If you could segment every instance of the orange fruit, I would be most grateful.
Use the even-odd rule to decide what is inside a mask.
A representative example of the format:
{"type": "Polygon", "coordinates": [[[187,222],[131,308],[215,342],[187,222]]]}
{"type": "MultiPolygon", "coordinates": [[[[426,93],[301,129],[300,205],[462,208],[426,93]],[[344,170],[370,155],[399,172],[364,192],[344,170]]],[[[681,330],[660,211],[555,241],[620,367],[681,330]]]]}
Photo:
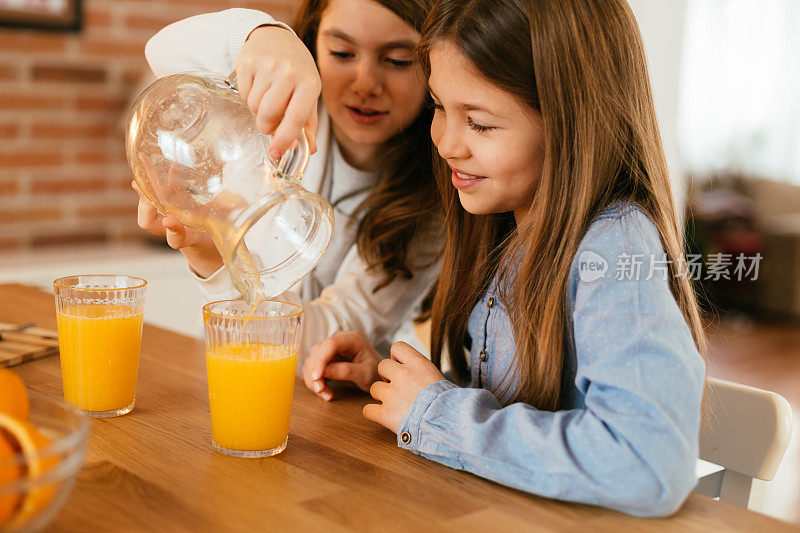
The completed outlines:
{"type": "Polygon", "coordinates": [[[25,385],[21,378],[11,370],[0,367],[0,413],[5,413],[24,421],[28,419],[30,408],[29,400],[25,385]]]}
{"type": "MultiPolygon", "coordinates": [[[[26,476],[35,479],[41,476],[54,467],[59,461],[59,456],[43,457],[38,452],[50,444],[51,440],[43,435],[33,426],[27,422],[16,419],[0,411],[0,429],[13,440],[21,451],[25,459],[26,476]]],[[[12,522],[13,527],[24,524],[48,504],[55,492],[56,487],[53,483],[32,488],[25,494],[18,511],[12,522]]]]}
{"type": "MultiPolygon", "coordinates": [[[[6,436],[4,432],[0,431],[0,487],[9,485],[22,477],[23,473],[23,466],[11,462],[17,451],[10,441],[6,436]]],[[[9,494],[0,496],[0,527],[10,519],[16,511],[22,500],[22,495],[18,494],[9,494]]]]}

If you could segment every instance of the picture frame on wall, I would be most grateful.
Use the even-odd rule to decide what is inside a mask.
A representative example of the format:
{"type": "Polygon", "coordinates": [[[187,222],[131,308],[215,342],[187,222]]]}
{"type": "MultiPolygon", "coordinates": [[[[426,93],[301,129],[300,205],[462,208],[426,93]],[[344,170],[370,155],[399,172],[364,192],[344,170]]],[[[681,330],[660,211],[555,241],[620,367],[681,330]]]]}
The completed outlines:
{"type": "Polygon", "coordinates": [[[82,0],[0,0],[0,27],[6,27],[25,28],[56,31],[75,32],[80,31],[82,24],[82,0]]]}

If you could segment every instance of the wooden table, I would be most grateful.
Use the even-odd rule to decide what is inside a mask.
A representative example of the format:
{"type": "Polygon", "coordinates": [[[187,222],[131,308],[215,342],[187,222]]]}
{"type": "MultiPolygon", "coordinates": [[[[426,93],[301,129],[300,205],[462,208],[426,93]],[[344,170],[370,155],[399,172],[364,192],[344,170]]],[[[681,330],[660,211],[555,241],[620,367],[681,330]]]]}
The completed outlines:
{"type": "MultiPolygon", "coordinates": [[[[663,531],[750,530],[767,531],[796,530],[786,523],[693,494],[677,514],[667,519],[641,519],[594,507],[553,501],[516,491],[424,459],[397,447],[394,434],[362,418],[361,409],[369,397],[354,391],[329,404],[311,394],[300,381],[296,383],[288,448],[277,457],[261,459],[236,459],[216,453],[211,446],[203,344],[199,340],[145,324],[135,410],[122,418],[92,420],[86,463],[63,510],[52,524],[54,531],[120,530],[199,531],[303,530],[308,531],[520,531],[663,531]]],[[[0,321],[21,323],[34,322],[43,327],[55,328],[53,295],[23,285],[0,285],[0,321]]],[[[16,367],[30,389],[60,397],[62,391],[57,356],[16,367]]]]}

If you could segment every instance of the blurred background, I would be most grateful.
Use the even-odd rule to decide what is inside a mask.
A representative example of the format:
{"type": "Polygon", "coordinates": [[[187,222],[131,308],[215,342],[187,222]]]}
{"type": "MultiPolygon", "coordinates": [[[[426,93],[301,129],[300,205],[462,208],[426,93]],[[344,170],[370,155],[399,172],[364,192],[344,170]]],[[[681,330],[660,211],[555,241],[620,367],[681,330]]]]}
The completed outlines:
{"type": "MultiPolygon", "coordinates": [[[[776,479],[763,488],[764,513],[800,524],[800,258],[800,49],[800,1],[788,0],[631,0],[645,41],[660,124],[680,212],[687,230],[687,250],[709,319],[712,376],[776,391],[791,401],[794,412],[794,436],[776,479]]],[[[137,196],[130,187],[131,176],[124,155],[124,125],[133,100],[152,78],[143,56],[144,42],[160,28],[186,16],[233,7],[264,9],[279,20],[290,21],[298,0],[0,0],[0,282],[23,282],[49,289],[54,277],[79,273],[123,273],[142,276],[150,281],[145,318],[152,323],[192,335],[200,333],[200,297],[180,255],[136,227],[137,196]]]]}

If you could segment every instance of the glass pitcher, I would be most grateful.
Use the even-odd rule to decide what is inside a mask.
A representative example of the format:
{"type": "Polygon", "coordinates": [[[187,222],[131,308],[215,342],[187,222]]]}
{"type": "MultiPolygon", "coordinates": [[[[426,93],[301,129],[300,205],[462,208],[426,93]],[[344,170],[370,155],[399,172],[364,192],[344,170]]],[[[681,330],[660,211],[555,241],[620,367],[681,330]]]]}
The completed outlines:
{"type": "Polygon", "coordinates": [[[233,75],[227,79],[211,75],[187,73],[164,77],[154,82],[137,99],[130,114],[126,138],[127,158],[140,190],[161,213],[174,216],[184,225],[210,234],[238,291],[251,303],[280,294],[305,276],[321,259],[331,239],[334,219],[332,208],[326,199],[303,188],[300,183],[309,155],[308,141],[302,131],[294,146],[277,161],[268,156],[270,137],[257,130],[256,119],[238,93],[233,75]]]}

